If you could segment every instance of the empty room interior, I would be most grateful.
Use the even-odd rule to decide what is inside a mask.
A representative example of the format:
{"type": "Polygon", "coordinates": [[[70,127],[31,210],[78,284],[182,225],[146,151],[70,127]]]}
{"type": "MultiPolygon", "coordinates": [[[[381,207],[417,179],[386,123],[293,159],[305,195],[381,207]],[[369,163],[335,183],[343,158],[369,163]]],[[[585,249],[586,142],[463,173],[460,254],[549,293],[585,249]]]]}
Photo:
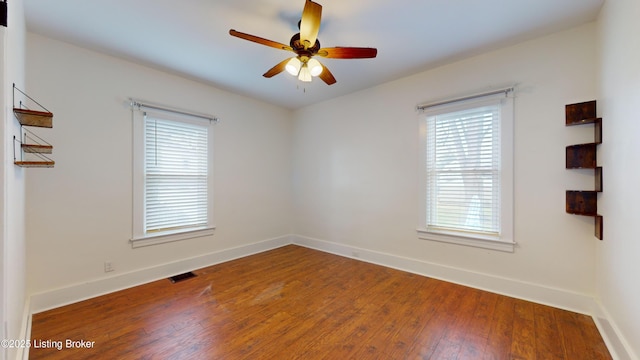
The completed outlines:
{"type": "Polygon", "coordinates": [[[1,237],[2,359],[114,358],[469,359],[640,359],[640,238],[635,227],[640,201],[640,124],[637,108],[640,103],[640,2],[633,0],[506,1],[502,0],[340,2],[333,0],[116,1],[99,3],[78,1],[2,0],[2,94],[1,237]]]}

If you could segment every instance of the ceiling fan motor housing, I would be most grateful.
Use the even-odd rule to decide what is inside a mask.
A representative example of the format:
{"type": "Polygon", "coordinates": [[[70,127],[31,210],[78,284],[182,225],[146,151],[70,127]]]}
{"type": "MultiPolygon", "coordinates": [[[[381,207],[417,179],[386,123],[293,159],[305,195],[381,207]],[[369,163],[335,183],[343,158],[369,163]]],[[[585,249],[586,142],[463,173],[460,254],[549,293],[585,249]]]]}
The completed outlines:
{"type": "Polygon", "coordinates": [[[310,57],[316,54],[320,50],[321,46],[319,40],[316,39],[314,46],[305,48],[304,43],[300,39],[300,33],[295,33],[290,40],[290,45],[294,52],[301,56],[306,56],[310,57]]]}

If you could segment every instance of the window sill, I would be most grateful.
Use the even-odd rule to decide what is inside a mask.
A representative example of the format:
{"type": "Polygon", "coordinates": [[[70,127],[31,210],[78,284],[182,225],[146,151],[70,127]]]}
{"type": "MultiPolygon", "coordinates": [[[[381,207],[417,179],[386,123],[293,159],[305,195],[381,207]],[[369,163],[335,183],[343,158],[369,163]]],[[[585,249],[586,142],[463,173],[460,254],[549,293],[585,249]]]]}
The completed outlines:
{"type": "Polygon", "coordinates": [[[164,233],[132,238],[130,241],[132,248],[137,248],[172,242],[195,238],[213,235],[214,234],[215,226],[210,228],[204,228],[190,231],[169,233],[164,233]]]}
{"type": "Polygon", "coordinates": [[[471,237],[441,233],[432,232],[425,229],[417,229],[418,239],[428,240],[461,245],[474,247],[493,250],[513,253],[514,251],[515,243],[496,240],[488,238],[471,237]]]}

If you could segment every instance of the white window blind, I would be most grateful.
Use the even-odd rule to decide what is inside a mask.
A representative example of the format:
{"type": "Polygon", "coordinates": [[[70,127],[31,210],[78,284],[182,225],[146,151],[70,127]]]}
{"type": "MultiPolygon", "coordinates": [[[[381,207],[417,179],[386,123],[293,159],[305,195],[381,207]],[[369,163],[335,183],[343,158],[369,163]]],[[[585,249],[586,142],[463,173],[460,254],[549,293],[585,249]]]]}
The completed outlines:
{"type": "Polygon", "coordinates": [[[500,105],[497,101],[495,104],[481,106],[427,116],[426,138],[427,148],[426,164],[427,174],[426,185],[427,231],[448,231],[474,233],[496,237],[500,234],[501,179],[500,142],[500,105]]]}
{"type": "Polygon", "coordinates": [[[175,121],[145,115],[144,123],[144,234],[206,228],[208,221],[209,198],[208,193],[209,155],[208,146],[208,125],[198,125],[187,122],[175,121]]]}

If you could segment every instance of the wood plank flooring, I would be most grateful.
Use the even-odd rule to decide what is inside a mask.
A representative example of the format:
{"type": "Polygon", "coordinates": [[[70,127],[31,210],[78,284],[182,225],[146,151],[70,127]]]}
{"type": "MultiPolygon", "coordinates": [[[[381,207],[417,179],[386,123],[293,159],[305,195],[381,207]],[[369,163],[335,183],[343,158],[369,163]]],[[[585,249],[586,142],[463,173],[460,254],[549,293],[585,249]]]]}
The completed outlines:
{"type": "Polygon", "coordinates": [[[32,325],[30,359],[374,359],[611,359],[602,339],[590,317],[566,311],[296,246],[285,247],[194,271],[197,277],[173,284],[168,280],[162,280],[34,315],[32,325]],[[67,339],[89,341],[92,348],[69,349],[67,339]]]}

